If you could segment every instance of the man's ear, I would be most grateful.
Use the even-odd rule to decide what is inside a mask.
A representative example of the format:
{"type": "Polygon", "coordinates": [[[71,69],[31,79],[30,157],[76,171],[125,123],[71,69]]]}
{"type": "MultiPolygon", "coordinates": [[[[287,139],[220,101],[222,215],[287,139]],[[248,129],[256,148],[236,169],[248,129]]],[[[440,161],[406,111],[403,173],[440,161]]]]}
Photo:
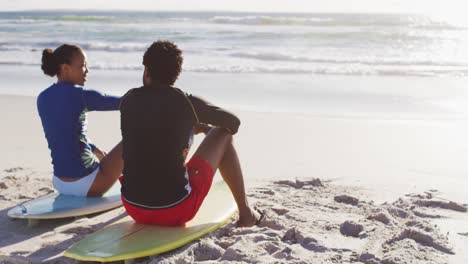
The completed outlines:
{"type": "Polygon", "coordinates": [[[151,77],[148,69],[145,65],[144,70],[143,76],[144,82],[144,83],[149,84],[151,81],[151,77]]]}

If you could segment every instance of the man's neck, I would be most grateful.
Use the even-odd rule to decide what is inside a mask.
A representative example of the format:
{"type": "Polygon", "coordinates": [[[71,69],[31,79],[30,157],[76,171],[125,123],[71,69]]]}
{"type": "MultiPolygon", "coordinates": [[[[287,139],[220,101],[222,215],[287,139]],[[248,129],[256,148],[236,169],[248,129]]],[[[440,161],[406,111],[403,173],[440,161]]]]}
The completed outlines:
{"type": "Polygon", "coordinates": [[[172,85],[164,83],[156,82],[150,82],[148,83],[147,83],[143,86],[152,87],[156,87],[154,88],[161,87],[172,87],[172,85]]]}

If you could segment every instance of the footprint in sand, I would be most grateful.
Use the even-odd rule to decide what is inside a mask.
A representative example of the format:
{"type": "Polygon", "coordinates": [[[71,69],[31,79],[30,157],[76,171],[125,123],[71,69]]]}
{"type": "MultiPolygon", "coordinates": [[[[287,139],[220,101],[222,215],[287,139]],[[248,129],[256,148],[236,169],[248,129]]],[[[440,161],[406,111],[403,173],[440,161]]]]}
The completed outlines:
{"type": "Polygon", "coordinates": [[[359,235],[364,229],[363,225],[355,223],[356,222],[350,221],[349,220],[340,225],[340,233],[345,236],[358,237],[359,237],[359,235]]]}
{"type": "Polygon", "coordinates": [[[6,201],[10,201],[12,200],[3,195],[0,195],[0,200],[6,201]]]}
{"type": "Polygon", "coordinates": [[[20,194],[18,197],[18,199],[32,199],[35,197],[32,197],[20,194]]]}
{"type": "Polygon", "coordinates": [[[275,230],[266,230],[268,231],[263,231],[263,234],[269,237],[273,237],[278,238],[278,241],[282,236],[283,235],[281,231],[275,230]]]}
{"type": "Polygon", "coordinates": [[[381,260],[373,254],[369,253],[366,252],[359,255],[358,260],[360,262],[367,264],[379,264],[381,260]]]}
{"type": "Polygon", "coordinates": [[[391,217],[388,213],[382,212],[377,212],[379,213],[375,213],[368,216],[367,219],[372,220],[374,220],[382,223],[386,225],[390,224],[391,222],[391,217]]]}
{"type": "Polygon", "coordinates": [[[236,239],[232,237],[223,237],[215,243],[223,249],[226,249],[230,247],[234,244],[236,243],[236,239]]]}
{"type": "Polygon", "coordinates": [[[304,248],[311,251],[318,252],[324,252],[329,249],[326,248],[326,247],[319,245],[318,240],[312,237],[302,233],[301,231],[296,228],[290,228],[285,234],[282,238],[281,241],[286,242],[293,244],[299,244],[304,248]]]}
{"type": "Polygon", "coordinates": [[[300,231],[299,231],[295,228],[291,228],[286,231],[286,232],[283,236],[281,240],[284,242],[288,242],[293,243],[291,244],[297,243],[298,239],[301,235],[300,236],[300,231]]]}
{"type": "Polygon", "coordinates": [[[426,199],[431,199],[433,198],[433,194],[430,192],[426,192],[422,194],[406,194],[405,196],[413,198],[426,199]]]}
{"type": "Polygon", "coordinates": [[[12,167],[14,168],[5,169],[4,172],[10,173],[17,172],[25,169],[21,167],[12,167]]]}
{"type": "Polygon", "coordinates": [[[334,200],[339,203],[343,203],[355,206],[358,205],[359,201],[360,200],[356,198],[348,195],[339,195],[334,197],[334,200]]]}
{"type": "Polygon", "coordinates": [[[424,233],[424,232],[409,228],[403,231],[397,236],[396,236],[385,243],[391,244],[397,241],[399,241],[405,239],[411,239],[420,244],[424,246],[428,246],[433,248],[444,253],[453,255],[454,253],[451,249],[444,245],[445,243],[439,241],[438,242],[436,238],[432,237],[430,233],[424,233]]]}
{"type": "Polygon", "coordinates": [[[193,250],[195,261],[203,261],[216,260],[220,258],[225,253],[225,249],[224,249],[218,245],[217,245],[212,241],[203,241],[193,250]]]}
{"type": "Polygon", "coordinates": [[[428,226],[423,223],[422,223],[418,221],[412,220],[405,223],[405,226],[410,227],[414,227],[425,231],[426,232],[433,232],[434,230],[433,228],[428,226]]]}
{"type": "Polygon", "coordinates": [[[437,214],[433,215],[435,214],[429,214],[417,209],[412,209],[412,213],[413,212],[415,216],[423,218],[442,218],[442,216],[437,214]]]}
{"type": "Polygon", "coordinates": [[[290,259],[291,255],[293,251],[290,247],[286,247],[280,251],[275,252],[272,256],[277,259],[290,259]]]}
{"type": "Polygon", "coordinates": [[[322,187],[324,186],[319,178],[308,181],[302,181],[298,180],[294,181],[288,180],[276,181],[273,183],[280,185],[285,185],[296,189],[300,189],[305,186],[309,186],[322,187]]]}
{"type": "Polygon", "coordinates": [[[271,195],[272,195],[272,196],[276,194],[273,190],[259,190],[258,193],[262,194],[271,195]]]}
{"type": "Polygon", "coordinates": [[[275,253],[276,252],[281,249],[279,242],[275,241],[265,241],[267,242],[262,242],[258,243],[258,246],[262,248],[266,251],[271,255],[275,253]]]}
{"type": "Polygon", "coordinates": [[[261,248],[257,247],[255,242],[249,240],[244,238],[242,238],[230,247],[226,249],[225,253],[221,256],[220,261],[227,261],[250,262],[259,262],[254,260],[259,256],[264,255],[266,252],[261,248]],[[248,251],[244,250],[248,247],[248,251]]]}
{"type": "Polygon", "coordinates": [[[284,230],[285,228],[285,226],[278,221],[279,220],[268,218],[268,217],[262,221],[261,222],[258,226],[261,227],[266,227],[275,230],[284,230]]]}
{"type": "Polygon", "coordinates": [[[73,227],[66,229],[62,230],[63,233],[68,234],[73,234],[82,235],[89,234],[95,231],[95,229],[91,226],[75,226],[77,227],[73,227]]]}
{"type": "Polygon", "coordinates": [[[403,218],[408,218],[409,216],[409,212],[407,211],[392,205],[391,205],[387,208],[387,212],[394,217],[403,218]]]}
{"type": "Polygon", "coordinates": [[[433,207],[445,209],[452,210],[460,212],[466,212],[468,211],[467,207],[464,206],[460,204],[451,201],[445,202],[447,201],[427,200],[417,200],[413,202],[415,205],[427,207],[433,207]]]}
{"type": "Polygon", "coordinates": [[[289,212],[289,210],[285,208],[281,207],[274,207],[270,209],[275,212],[277,215],[281,215],[280,216],[285,214],[289,212]]]}
{"type": "Polygon", "coordinates": [[[38,190],[40,192],[45,192],[47,194],[54,192],[54,189],[53,189],[49,187],[44,187],[38,190]]]}
{"type": "Polygon", "coordinates": [[[325,252],[329,250],[328,248],[321,245],[319,245],[318,241],[315,239],[311,237],[305,237],[302,242],[303,243],[300,243],[302,247],[308,250],[316,252],[325,252]]]}
{"type": "Polygon", "coordinates": [[[259,231],[258,230],[250,227],[247,227],[243,228],[237,228],[229,230],[228,231],[228,235],[231,236],[242,236],[251,234],[255,234],[259,231]]]}

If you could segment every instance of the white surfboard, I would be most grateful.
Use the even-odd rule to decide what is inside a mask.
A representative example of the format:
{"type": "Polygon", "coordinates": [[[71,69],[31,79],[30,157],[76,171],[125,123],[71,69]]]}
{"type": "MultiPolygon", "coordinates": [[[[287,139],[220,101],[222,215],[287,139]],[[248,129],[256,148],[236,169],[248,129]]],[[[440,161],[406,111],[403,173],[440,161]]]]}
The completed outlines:
{"type": "MultiPolygon", "coordinates": [[[[81,216],[100,212],[112,209],[122,205],[120,194],[121,185],[118,181],[110,190],[101,197],[80,197],[76,196],[59,194],[57,192],[33,199],[24,203],[18,205],[8,211],[8,217],[13,218],[18,218],[31,220],[64,218],[81,216]]],[[[29,225],[34,225],[35,221],[29,221],[29,225]]]]}

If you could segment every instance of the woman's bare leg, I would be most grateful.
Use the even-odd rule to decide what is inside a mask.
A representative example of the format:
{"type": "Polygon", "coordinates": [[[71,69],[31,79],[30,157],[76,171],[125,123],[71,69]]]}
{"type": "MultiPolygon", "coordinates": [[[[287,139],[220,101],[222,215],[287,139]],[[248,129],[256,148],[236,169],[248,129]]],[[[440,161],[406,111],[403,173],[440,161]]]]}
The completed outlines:
{"type": "Polygon", "coordinates": [[[207,135],[197,150],[194,155],[200,157],[209,162],[214,171],[215,171],[219,168],[221,175],[229,187],[233,195],[239,210],[239,217],[238,226],[253,226],[260,216],[249,206],[245,191],[243,176],[237,153],[232,143],[232,135],[225,130],[220,128],[213,128],[207,135]]]}
{"type": "Polygon", "coordinates": [[[96,177],[87,194],[87,196],[101,196],[110,189],[117,180],[119,176],[121,176],[123,169],[122,146],[122,142],[120,142],[105,156],[100,160],[100,168],[98,173],[96,177]]]}

